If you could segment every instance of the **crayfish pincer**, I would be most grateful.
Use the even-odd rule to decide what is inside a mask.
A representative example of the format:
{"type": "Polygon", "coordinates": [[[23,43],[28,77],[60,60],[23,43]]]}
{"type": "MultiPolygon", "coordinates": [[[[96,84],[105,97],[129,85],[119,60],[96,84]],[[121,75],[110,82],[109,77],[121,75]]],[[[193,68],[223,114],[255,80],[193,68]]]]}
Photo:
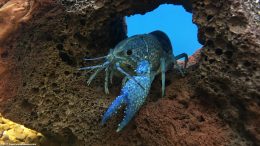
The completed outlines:
{"type": "Polygon", "coordinates": [[[99,60],[104,59],[104,63],[99,65],[83,67],[78,70],[93,70],[94,72],[87,81],[88,86],[100,71],[105,70],[105,78],[104,85],[105,93],[109,93],[108,87],[109,81],[112,85],[113,76],[119,74],[114,72],[119,72],[125,76],[123,83],[129,78],[130,78],[138,84],[132,76],[137,75],[134,71],[137,67],[138,62],[143,61],[141,60],[146,60],[150,63],[151,67],[151,71],[156,75],[161,73],[162,81],[162,96],[164,96],[165,88],[165,72],[172,67],[174,67],[178,69],[183,76],[184,74],[184,70],[188,61],[188,57],[186,53],[181,54],[174,57],[172,46],[170,41],[168,37],[164,32],[158,30],[147,34],[136,35],[128,38],[118,43],[114,48],[109,51],[108,55],[102,57],[92,58],[85,58],[84,60],[88,61],[95,60],[99,60]],[[183,68],[177,64],[177,60],[183,57],[185,62],[183,68]]]}
{"type": "Polygon", "coordinates": [[[149,92],[151,85],[152,82],[154,78],[154,74],[151,73],[151,68],[150,63],[146,60],[142,60],[144,61],[139,62],[136,71],[135,69],[136,75],[134,76],[126,82],[122,89],[120,94],[112,103],[104,115],[102,121],[102,125],[120,108],[122,104],[126,105],[125,115],[123,120],[118,126],[117,132],[119,132],[122,128],[126,126],[143,104],[149,92]]]}

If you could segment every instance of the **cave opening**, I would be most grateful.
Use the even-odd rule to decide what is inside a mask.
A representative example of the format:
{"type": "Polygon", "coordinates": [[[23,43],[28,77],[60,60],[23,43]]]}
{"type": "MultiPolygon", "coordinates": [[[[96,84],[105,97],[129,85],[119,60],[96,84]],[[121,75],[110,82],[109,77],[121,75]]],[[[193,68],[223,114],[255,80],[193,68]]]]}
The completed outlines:
{"type": "Polygon", "coordinates": [[[165,4],[161,4],[159,7],[150,12],[145,13],[144,15],[138,14],[126,17],[127,29],[127,33],[128,37],[139,34],[143,34],[151,32],[156,30],[160,30],[166,33],[170,39],[171,43],[173,47],[173,53],[176,55],[183,53],[187,53],[190,56],[199,49],[203,47],[199,42],[197,37],[198,31],[196,24],[192,23],[192,13],[186,11],[181,5],[165,4]]]}

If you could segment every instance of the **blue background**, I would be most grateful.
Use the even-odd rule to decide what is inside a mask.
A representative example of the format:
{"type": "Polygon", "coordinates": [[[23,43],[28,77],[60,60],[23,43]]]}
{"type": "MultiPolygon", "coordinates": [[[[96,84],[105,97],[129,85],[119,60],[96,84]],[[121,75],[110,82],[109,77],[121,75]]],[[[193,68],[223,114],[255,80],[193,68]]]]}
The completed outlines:
{"type": "Polygon", "coordinates": [[[198,41],[197,36],[197,32],[198,30],[196,25],[192,23],[192,14],[188,12],[186,12],[184,8],[181,6],[169,5],[165,4],[158,7],[158,8],[151,12],[149,12],[144,15],[137,14],[126,18],[128,30],[128,37],[138,34],[148,33],[153,31],[156,30],[160,30],[165,32],[169,37],[171,41],[173,47],[173,51],[175,55],[176,55],[180,54],[184,52],[188,54],[188,55],[192,55],[196,50],[202,47],[202,46],[198,41]]]}

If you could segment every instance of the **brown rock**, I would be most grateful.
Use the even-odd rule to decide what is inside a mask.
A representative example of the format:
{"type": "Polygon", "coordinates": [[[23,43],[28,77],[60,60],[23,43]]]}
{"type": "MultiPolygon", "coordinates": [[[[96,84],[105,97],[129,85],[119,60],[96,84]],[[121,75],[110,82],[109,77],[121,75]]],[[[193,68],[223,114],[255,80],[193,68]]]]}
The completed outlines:
{"type": "MultiPolygon", "coordinates": [[[[118,0],[114,2],[106,1],[88,1],[80,6],[64,4],[68,10],[74,10],[74,12],[82,12],[86,14],[67,13],[59,6],[49,3],[49,5],[38,5],[40,9],[30,9],[30,14],[35,14],[29,22],[20,29],[16,29],[17,23],[11,26],[3,25],[2,38],[0,65],[0,111],[4,116],[37,130],[48,136],[61,145],[118,145],[242,145],[259,144],[259,97],[259,54],[260,42],[259,17],[256,5],[249,1],[238,0],[216,1],[203,0],[199,1],[186,1],[182,3],[178,0],[166,1],[150,1],[146,0],[134,1],[118,0]],[[168,84],[165,99],[157,100],[160,95],[160,87],[153,86],[147,102],[135,119],[120,133],[115,132],[117,124],[121,117],[114,118],[104,127],[99,126],[102,115],[108,106],[117,94],[120,86],[120,79],[116,78],[115,85],[111,85],[111,95],[106,95],[101,91],[104,78],[101,73],[91,86],[86,86],[84,73],[75,70],[84,65],[94,65],[88,62],[84,64],[81,58],[86,57],[100,56],[107,53],[108,49],[112,47],[126,37],[126,29],[123,16],[148,12],[166,2],[172,4],[183,4],[188,11],[193,12],[193,20],[199,28],[199,40],[203,45],[196,68],[190,68],[187,76],[183,78],[171,72],[167,76],[168,84]],[[13,36],[7,39],[6,27],[11,30],[17,30],[13,36]]],[[[7,5],[0,4],[2,8],[1,16],[5,16],[5,22],[13,21],[2,12],[12,12],[18,9],[17,16],[14,21],[19,23],[28,12],[26,8],[16,5],[7,5]]],[[[154,83],[160,83],[157,78],[154,83]]]]}

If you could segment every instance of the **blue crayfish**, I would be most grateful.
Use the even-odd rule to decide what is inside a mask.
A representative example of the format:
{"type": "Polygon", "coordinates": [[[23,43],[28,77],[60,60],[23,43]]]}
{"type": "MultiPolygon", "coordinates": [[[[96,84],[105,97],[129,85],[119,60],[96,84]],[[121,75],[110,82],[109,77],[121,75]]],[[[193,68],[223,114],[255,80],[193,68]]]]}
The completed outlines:
{"type": "Polygon", "coordinates": [[[127,104],[126,115],[124,119],[120,124],[117,131],[120,131],[133,117],[142,105],[146,98],[149,92],[151,84],[155,76],[161,73],[162,83],[162,96],[164,96],[165,90],[165,72],[172,67],[174,67],[178,69],[183,76],[184,74],[184,69],[186,66],[188,61],[188,57],[186,53],[175,56],[173,54],[172,46],[168,37],[164,32],[160,31],[154,31],[148,34],[136,35],[128,38],[122,41],[116,45],[114,49],[110,49],[109,54],[105,56],[96,58],[86,59],[84,60],[94,60],[105,59],[104,63],[99,65],[80,68],[80,70],[96,70],[90,77],[87,82],[88,86],[100,71],[105,70],[105,81],[104,83],[105,93],[109,93],[108,87],[109,79],[112,84],[112,79],[114,75],[118,72],[122,73],[125,77],[122,82],[123,86],[121,93],[115,100],[109,108],[105,114],[101,123],[105,123],[107,119],[111,117],[112,113],[116,111],[119,107],[123,103],[127,104]],[[184,57],[184,67],[182,67],[177,64],[177,60],[184,57]]]}

